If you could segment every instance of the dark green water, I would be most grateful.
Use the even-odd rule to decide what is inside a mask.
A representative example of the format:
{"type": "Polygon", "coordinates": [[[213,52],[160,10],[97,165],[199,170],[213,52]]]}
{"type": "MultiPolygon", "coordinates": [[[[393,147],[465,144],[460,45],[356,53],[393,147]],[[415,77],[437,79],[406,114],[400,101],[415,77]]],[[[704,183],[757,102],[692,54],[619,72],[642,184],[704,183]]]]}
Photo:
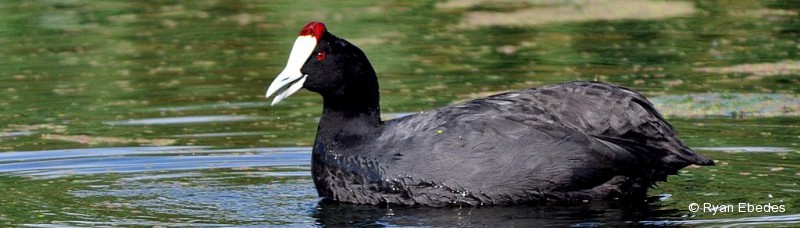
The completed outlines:
{"type": "Polygon", "coordinates": [[[285,1],[17,1],[0,1],[0,226],[229,225],[382,225],[386,226],[681,225],[771,224],[793,226],[800,222],[800,55],[800,4],[784,1],[668,1],[622,0],[600,1],[503,1],[492,5],[485,1],[349,1],[345,2],[285,1]],[[434,108],[498,92],[575,80],[599,80],[627,86],[648,95],[690,146],[718,162],[716,167],[688,168],[651,191],[653,201],[643,205],[626,205],[615,202],[594,202],[571,206],[540,206],[505,208],[393,208],[319,203],[309,172],[310,149],[322,103],[317,95],[303,90],[273,108],[263,96],[266,87],[282,69],[299,28],[309,20],[325,20],[331,32],[363,48],[379,74],[383,111],[390,117],[434,108]],[[731,205],[734,211],[711,212],[706,205],[731,205]],[[755,211],[747,207],[767,204],[779,210],[755,211]]]}

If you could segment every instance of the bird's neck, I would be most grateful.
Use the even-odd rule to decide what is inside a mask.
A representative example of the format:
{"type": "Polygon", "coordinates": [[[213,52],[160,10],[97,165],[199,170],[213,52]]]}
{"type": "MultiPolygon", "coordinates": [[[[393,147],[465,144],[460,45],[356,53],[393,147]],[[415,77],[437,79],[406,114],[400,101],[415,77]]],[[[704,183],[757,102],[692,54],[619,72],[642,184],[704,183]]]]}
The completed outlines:
{"type": "Polygon", "coordinates": [[[329,105],[332,101],[324,100],[325,105],[319,125],[319,133],[325,133],[341,135],[342,134],[349,134],[356,135],[369,133],[379,127],[381,123],[380,118],[380,112],[378,107],[361,107],[351,103],[349,104],[329,105]]]}
{"type": "Polygon", "coordinates": [[[323,95],[324,104],[322,116],[319,124],[318,135],[323,136],[333,137],[337,140],[354,139],[362,139],[374,135],[380,130],[381,126],[378,85],[374,73],[371,75],[362,75],[362,79],[356,86],[346,86],[340,91],[330,94],[323,95]]]}

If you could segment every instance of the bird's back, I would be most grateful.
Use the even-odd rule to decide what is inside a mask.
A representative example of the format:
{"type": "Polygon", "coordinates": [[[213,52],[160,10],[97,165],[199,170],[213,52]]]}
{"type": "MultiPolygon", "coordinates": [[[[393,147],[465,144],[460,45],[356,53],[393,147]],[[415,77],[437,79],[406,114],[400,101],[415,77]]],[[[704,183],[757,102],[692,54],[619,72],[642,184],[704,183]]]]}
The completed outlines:
{"type": "Polygon", "coordinates": [[[619,86],[596,82],[571,82],[548,86],[530,90],[518,91],[534,97],[534,105],[541,108],[557,118],[556,122],[584,133],[634,149],[664,153],[663,162],[676,170],[692,164],[705,165],[710,165],[714,162],[693,152],[678,138],[674,129],[661,115],[645,97],[635,91],[619,86]]]}

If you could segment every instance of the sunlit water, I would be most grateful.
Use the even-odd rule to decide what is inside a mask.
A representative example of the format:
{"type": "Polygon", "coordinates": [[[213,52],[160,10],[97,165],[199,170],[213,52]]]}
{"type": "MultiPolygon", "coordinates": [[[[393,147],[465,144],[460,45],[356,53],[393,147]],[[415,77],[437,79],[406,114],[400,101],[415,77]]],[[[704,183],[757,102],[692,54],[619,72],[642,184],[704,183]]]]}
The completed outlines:
{"type": "Polygon", "coordinates": [[[255,2],[193,1],[183,3],[79,1],[0,1],[0,190],[0,226],[198,226],[343,225],[416,226],[535,226],[710,225],[733,226],[774,225],[797,226],[800,221],[800,95],[800,43],[800,4],[778,1],[697,2],[628,0],[494,3],[490,1],[406,2],[351,1],[344,3],[281,1],[255,2]],[[575,205],[538,205],[515,207],[456,208],[381,207],[320,202],[310,177],[310,150],[322,104],[317,94],[302,91],[274,107],[263,96],[266,86],[282,68],[298,28],[311,19],[325,21],[333,33],[362,47],[380,75],[383,119],[395,118],[494,93],[574,80],[600,80],[628,86],[647,95],[693,149],[716,160],[717,167],[688,167],[650,191],[651,199],[644,203],[588,202],[575,205]],[[780,211],[738,211],[739,204],[782,206],[780,211]],[[737,211],[709,210],[731,206],[737,211]]]}

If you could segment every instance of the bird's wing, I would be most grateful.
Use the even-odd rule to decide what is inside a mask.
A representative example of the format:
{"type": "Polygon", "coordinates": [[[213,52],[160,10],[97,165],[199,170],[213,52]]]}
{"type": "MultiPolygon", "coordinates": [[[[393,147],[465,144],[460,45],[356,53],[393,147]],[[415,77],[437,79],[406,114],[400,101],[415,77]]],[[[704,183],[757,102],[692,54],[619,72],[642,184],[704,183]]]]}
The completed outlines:
{"type": "Polygon", "coordinates": [[[386,168],[384,176],[401,180],[407,185],[438,186],[477,194],[485,191],[484,200],[511,199],[530,196],[532,191],[572,191],[592,188],[618,175],[638,175],[639,169],[651,167],[645,164],[654,161],[639,159],[627,149],[553,122],[554,117],[535,106],[519,103],[527,101],[500,99],[489,97],[443,108],[386,123],[389,130],[375,140],[380,143],[373,149],[378,157],[382,156],[386,168]]]}
{"type": "Polygon", "coordinates": [[[535,89],[518,91],[518,96],[529,97],[537,107],[541,108],[557,118],[556,122],[585,133],[634,149],[639,149],[644,152],[661,153],[663,162],[670,169],[679,169],[691,164],[710,165],[712,161],[690,150],[678,137],[674,129],[661,115],[645,97],[634,91],[623,87],[596,82],[569,82],[535,89]]]}

